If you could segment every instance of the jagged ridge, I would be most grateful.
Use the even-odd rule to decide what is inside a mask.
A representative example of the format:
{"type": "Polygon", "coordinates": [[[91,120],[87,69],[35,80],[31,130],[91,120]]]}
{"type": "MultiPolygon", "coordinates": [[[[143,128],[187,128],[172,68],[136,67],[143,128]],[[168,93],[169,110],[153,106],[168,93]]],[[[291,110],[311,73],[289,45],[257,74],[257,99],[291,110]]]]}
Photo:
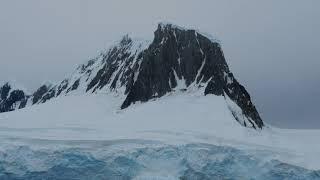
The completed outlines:
{"type": "MultiPolygon", "coordinates": [[[[29,96],[24,94],[20,96],[13,94],[15,98],[1,98],[1,108],[1,112],[22,108],[29,105],[43,103],[55,97],[72,93],[89,93],[106,92],[115,93],[121,96],[124,100],[121,108],[125,108],[138,101],[145,102],[153,98],[161,97],[170,92],[204,89],[204,95],[213,94],[219,96],[224,96],[229,104],[230,109],[236,120],[243,125],[248,127],[259,128],[263,128],[263,122],[251,100],[250,96],[243,86],[236,80],[230,71],[224,57],[221,47],[219,43],[208,38],[197,31],[185,29],[169,24],[164,24],[160,23],[154,34],[153,42],[132,40],[129,36],[125,36],[119,43],[86,64],[79,66],[70,78],[63,80],[60,84],[52,86],[44,85],[39,88],[36,92],[29,96]],[[235,103],[241,110],[236,110],[232,104],[235,103]],[[19,106],[13,106],[13,104],[19,104],[19,106]]],[[[1,90],[1,96],[2,92],[6,92],[6,90],[1,90]]]]}

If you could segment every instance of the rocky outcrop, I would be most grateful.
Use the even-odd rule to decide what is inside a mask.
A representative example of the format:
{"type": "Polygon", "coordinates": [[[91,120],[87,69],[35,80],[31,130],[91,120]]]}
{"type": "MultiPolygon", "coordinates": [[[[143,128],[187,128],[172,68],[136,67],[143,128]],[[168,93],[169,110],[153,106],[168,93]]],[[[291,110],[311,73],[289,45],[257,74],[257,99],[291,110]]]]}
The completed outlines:
{"type": "Polygon", "coordinates": [[[194,30],[187,30],[176,27],[170,24],[164,25],[159,23],[159,26],[155,33],[155,37],[154,40],[147,50],[142,53],[143,62],[142,62],[138,77],[123,106],[123,108],[127,107],[132,103],[136,101],[146,101],[153,97],[160,97],[173,90],[178,86],[183,87],[196,86],[201,87],[213,78],[222,76],[219,73],[226,71],[227,67],[222,54],[219,44],[208,39],[194,30]]]}
{"type": "Polygon", "coordinates": [[[123,109],[138,101],[145,102],[151,99],[161,97],[165,95],[176,91],[203,90],[203,95],[210,95],[223,96],[227,100],[235,104],[241,111],[235,110],[232,105],[229,106],[230,110],[238,122],[244,126],[256,128],[261,128],[264,126],[263,122],[251,100],[249,93],[244,88],[235,78],[228,67],[220,45],[217,41],[210,39],[198,31],[190,29],[186,29],[170,24],[162,24],[162,22],[154,33],[154,39],[151,41],[140,41],[131,39],[128,35],[124,36],[122,40],[107,51],[101,54],[87,63],[78,67],[71,77],[54,86],[42,86],[34,93],[30,96],[26,96],[23,92],[14,92],[12,98],[8,98],[8,91],[6,87],[1,91],[1,98],[6,100],[5,108],[0,109],[2,113],[17,108],[22,108],[29,104],[36,104],[43,103],[55,97],[73,93],[92,93],[105,92],[116,93],[122,96],[124,101],[121,107],[123,109]],[[20,101],[19,107],[11,105],[16,103],[20,101]],[[27,102],[32,100],[32,103],[27,102]]]}
{"type": "Polygon", "coordinates": [[[230,71],[226,62],[221,48],[219,44],[211,40],[194,30],[188,30],[169,24],[159,24],[158,28],[155,32],[155,37],[149,48],[142,52],[141,56],[142,60],[141,66],[139,70],[139,74],[122,106],[124,108],[137,101],[147,101],[155,97],[160,97],[169,92],[174,91],[178,86],[180,90],[189,88],[192,86],[198,88],[205,87],[205,95],[210,94],[221,96],[227,96],[231,99],[243,110],[243,114],[239,115],[234,113],[235,118],[245,126],[257,128],[263,128],[263,123],[255,107],[252,102],[248,93],[243,86],[239,84],[230,71]],[[242,119],[245,114],[246,120],[242,119]]]}
{"type": "Polygon", "coordinates": [[[0,112],[6,112],[25,107],[26,102],[29,97],[26,95],[24,91],[20,89],[14,88],[14,86],[9,83],[5,83],[1,88],[0,86],[0,112]]]}

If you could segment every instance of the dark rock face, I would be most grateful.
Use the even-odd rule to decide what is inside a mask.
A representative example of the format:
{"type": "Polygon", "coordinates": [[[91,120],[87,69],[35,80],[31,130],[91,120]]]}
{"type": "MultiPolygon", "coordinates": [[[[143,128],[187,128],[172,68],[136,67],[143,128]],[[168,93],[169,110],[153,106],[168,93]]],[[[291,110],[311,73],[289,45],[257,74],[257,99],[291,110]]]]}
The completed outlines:
{"type": "Polygon", "coordinates": [[[15,110],[15,109],[24,107],[26,102],[29,97],[26,95],[25,95],[24,91],[17,89],[12,89],[12,87],[8,82],[1,87],[0,88],[0,96],[1,94],[0,103],[0,112],[6,112],[15,110]]]}
{"type": "Polygon", "coordinates": [[[40,87],[33,95],[32,103],[34,104],[38,103],[41,98],[42,98],[44,94],[48,92],[49,89],[48,86],[44,85],[40,87]]]}
{"type": "Polygon", "coordinates": [[[9,94],[8,87],[3,87],[0,92],[1,98],[1,107],[5,105],[0,112],[5,112],[10,110],[10,106],[17,102],[21,102],[19,108],[22,108],[26,106],[28,99],[32,99],[32,104],[43,103],[55,97],[68,94],[74,91],[92,93],[102,91],[111,91],[118,92],[126,97],[121,107],[123,109],[138,101],[145,102],[153,98],[161,97],[170,92],[179,91],[185,91],[189,89],[204,89],[204,95],[212,94],[218,96],[222,96],[227,100],[229,99],[237,105],[242,111],[240,114],[229,107],[236,120],[242,125],[255,128],[262,128],[264,124],[251,100],[250,95],[240,83],[235,78],[229,69],[219,43],[211,40],[197,31],[185,29],[169,24],[159,24],[157,29],[154,34],[154,39],[146,47],[126,36],[116,45],[105,53],[100,54],[97,58],[91,60],[86,64],[79,66],[73,76],[52,87],[42,86],[34,93],[30,97],[19,91],[9,94]]]}
{"type": "Polygon", "coordinates": [[[7,99],[8,96],[11,89],[11,85],[10,87],[9,83],[7,83],[3,85],[0,89],[1,100],[7,99]]]}
{"type": "MultiPolygon", "coordinates": [[[[63,80],[60,85],[59,85],[57,90],[58,92],[57,91],[57,96],[59,96],[62,92],[63,91],[66,89],[67,89],[69,83],[68,80],[63,80]]],[[[52,89],[51,91],[53,91],[52,89]]]]}
{"type": "Polygon", "coordinates": [[[40,103],[44,103],[49,100],[57,96],[54,94],[56,94],[56,90],[53,88],[51,89],[46,93],[44,94],[40,101],[40,103]]]}
{"type": "MultiPolygon", "coordinates": [[[[201,87],[202,85],[206,86],[205,91],[205,95],[210,94],[221,96],[227,96],[231,99],[243,110],[243,114],[247,117],[250,124],[242,124],[256,128],[263,128],[263,123],[255,107],[252,102],[248,93],[243,86],[239,84],[230,71],[224,57],[223,53],[219,44],[208,39],[194,30],[186,30],[169,25],[160,25],[156,31],[154,40],[147,50],[142,53],[142,61],[138,76],[122,106],[124,108],[137,101],[147,101],[155,97],[160,97],[174,90],[178,85],[178,80],[184,80],[187,88],[191,86],[201,87]]],[[[234,113],[235,118],[239,121],[239,117],[234,113]]]]}
{"type": "Polygon", "coordinates": [[[193,83],[199,85],[208,81],[212,78],[214,73],[222,71],[228,67],[224,64],[225,62],[219,44],[212,42],[194,30],[184,30],[174,27],[171,25],[160,25],[155,33],[155,37],[153,42],[147,50],[143,52],[143,62],[142,62],[138,78],[128,96],[128,97],[122,107],[124,108],[129,106],[132,102],[139,101],[146,101],[155,96],[160,97],[176,88],[178,84],[177,80],[185,80],[185,86],[188,87],[193,83]]]}
{"type": "Polygon", "coordinates": [[[133,41],[126,35],[120,42],[119,46],[116,46],[109,51],[107,55],[102,58],[104,63],[103,68],[99,70],[97,74],[93,79],[88,85],[86,91],[90,91],[94,92],[101,89],[107,85],[110,85],[111,90],[116,90],[118,82],[120,87],[125,86],[126,88],[126,93],[131,88],[133,81],[134,73],[139,69],[138,61],[140,61],[141,57],[136,58],[138,52],[131,53],[129,49],[133,46],[133,41]]]}

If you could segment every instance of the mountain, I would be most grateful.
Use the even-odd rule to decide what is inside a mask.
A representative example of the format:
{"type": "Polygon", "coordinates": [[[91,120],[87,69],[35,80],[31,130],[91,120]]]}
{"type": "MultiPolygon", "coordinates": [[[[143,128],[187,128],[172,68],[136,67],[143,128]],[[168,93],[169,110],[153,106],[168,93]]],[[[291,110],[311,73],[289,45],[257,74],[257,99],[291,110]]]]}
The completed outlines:
{"type": "Polygon", "coordinates": [[[268,125],[264,125],[247,92],[232,75],[225,60],[219,43],[197,31],[186,29],[169,24],[159,24],[152,41],[136,40],[126,36],[112,47],[87,63],[79,66],[69,77],[57,84],[45,83],[33,93],[28,93],[14,83],[6,83],[0,89],[1,101],[1,111],[7,113],[0,113],[0,179],[124,179],[182,179],[186,180],[203,179],[287,179],[297,180],[304,179],[316,180],[320,179],[319,140],[320,130],[311,130],[279,129],[268,125]]]}
{"type": "Polygon", "coordinates": [[[216,41],[207,37],[198,31],[190,29],[186,29],[170,24],[160,23],[154,33],[154,39],[150,41],[135,40],[126,35],[122,40],[105,52],[84,64],[79,66],[73,74],[58,84],[54,85],[43,85],[31,95],[27,95],[21,90],[11,90],[10,84],[5,84],[0,90],[1,93],[0,112],[5,112],[23,108],[31,105],[44,103],[54,98],[71,94],[96,93],[108,93],[117,96],[123,101],[120,108],[125,109],[137,102],[145,102],[175,93],[187,93],[198,91],[205,96],[210,94],[224,97],[229,109],[236,120],[245,127],[262,128],[264,124],[260,116],[252,102],[249,94],[241,84],[236,79],[228,67],[220,44],[216,41]]]}

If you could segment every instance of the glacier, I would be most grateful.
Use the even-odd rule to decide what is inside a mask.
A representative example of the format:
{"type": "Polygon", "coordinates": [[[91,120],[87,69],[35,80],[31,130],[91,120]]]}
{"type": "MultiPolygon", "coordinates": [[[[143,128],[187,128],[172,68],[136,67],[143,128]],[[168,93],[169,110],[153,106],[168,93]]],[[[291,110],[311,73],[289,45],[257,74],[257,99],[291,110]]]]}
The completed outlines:
{"type": "Polygon", "coordinates": [[[47,179],[57,179],[61,180],[74,179],[103,179],[118,180],[137,179],[171,180],[222,179],[289,179],[293,180],[304,179],[320,179],[320,171],[310,170],[285,163],[275,159],[265,160],[265,156],[269,156],[271,152],[263,151],[249,152],[226,146],[221,146],[199,143],[180,145],[167,145],[156,141],[130,140],[104,141],[49,141],[33,140],[30,146],[23,145],[11,146],[5,150],[0,150],[0,179],[30,179],[34,180],[47,179]],[[45,143],[47,148],[39,148],[35,147],[45,143]],[[60,146],[64,143],[64,147],[60,146]],[[56,147],[60,144],[59,148],[56,147]]]}

